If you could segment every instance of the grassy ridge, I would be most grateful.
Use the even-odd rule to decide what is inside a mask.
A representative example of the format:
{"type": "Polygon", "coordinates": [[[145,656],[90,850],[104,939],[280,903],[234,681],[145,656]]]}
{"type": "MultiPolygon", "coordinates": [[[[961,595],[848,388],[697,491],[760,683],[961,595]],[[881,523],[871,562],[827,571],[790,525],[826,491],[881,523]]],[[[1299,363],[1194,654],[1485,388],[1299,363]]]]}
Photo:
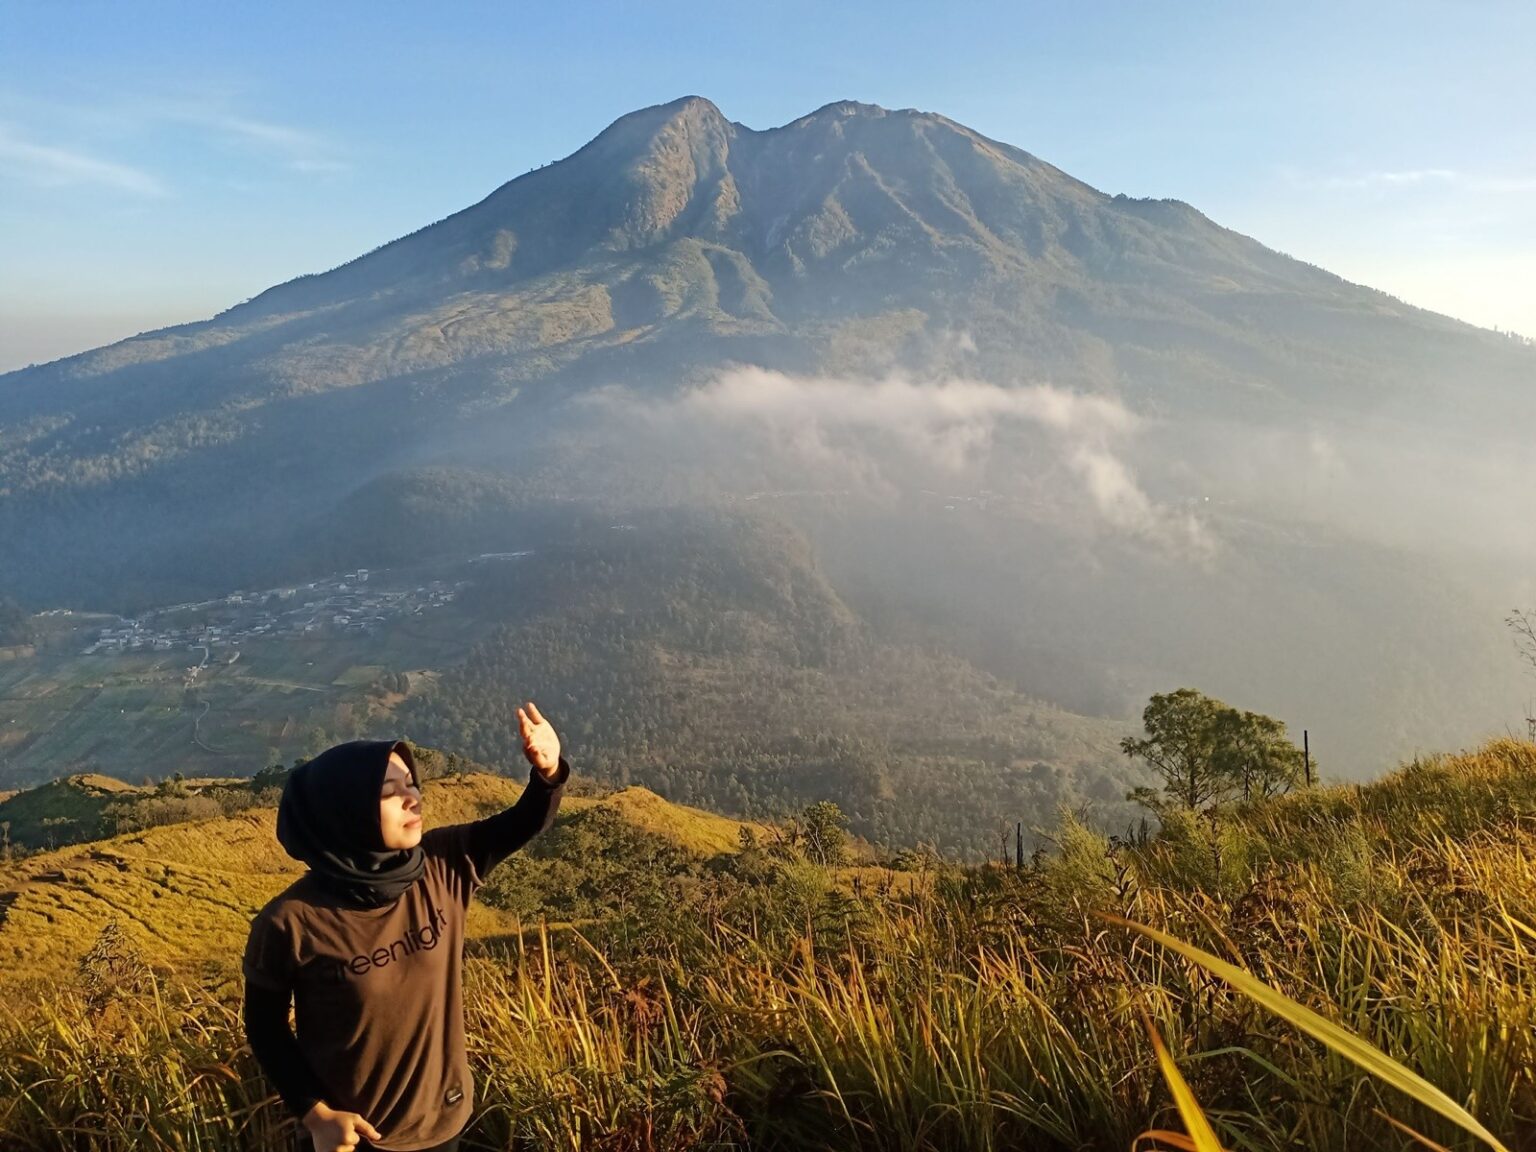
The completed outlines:
{"type": "MultiPolygon", "coordinates": [[[[1173,822],[1161,836],[1114,845],[1069,820],[1054,853],[1023,868],[940,869],[912,889],[837,895],[802,861],[767,867],[757,848],[736,854],[720,882],[658,916],[643,950],[625,946],[621,925],[522,931],[467,958],[466,1008],[479,1097],[469,1147],[960,1149],[1125,1149],[1153,1130],[1175,1133],[1139,1147],[1179,1147],[1183,1126],[1143,1018],[1144,1012],[1225,1149],[1402,1150],[1424,1139],[1454,1150],[1485,1146],[1424,1104],[1372,1077],[1184,955],[1110,919],[1139,922],[1235,965],[1399,1061],[1467,1109],[1510,1149],[1536,1148],[1536,745],[1502,739],[1468,754],[1419,761],[1380,783],[1282,799],[1212,822],[1173,822]]],[[[237,989],[161,983],[111,1001],[56,985],[0,1019],[0,1145],[19,1148],[277,1148],[277,1115],[236,1028],[237,989]]]]}
{"type": "MultiPolygon", "coordinates": [[[[127,940],[162,970],[193,971],[238,961],[252,914],[302,873],[303,865],[287,857],[275,838],[276,811],[269,807],[201,821],[159,827],[27,857],[0,866],[0,891],[10,899],[0,922],[0,989],[74,968],[110,920],[118,919],[127,940]]],[[[609,807],[638,828],[663,836],[696,856],[736,850],[742,823],[669,803],[642,788],[628,788],[603,797],[573,796],[563,799],[558,821],[594,807],[609,807]]],[[[430,781],[423,803],[428,828],[477,818],[514,804],[522,785],[503,777],[469,774],[430,781]]],[[[470,923],[470,937],[502,934],[508,927],[493,909],[475,904],[470,923]]]]}

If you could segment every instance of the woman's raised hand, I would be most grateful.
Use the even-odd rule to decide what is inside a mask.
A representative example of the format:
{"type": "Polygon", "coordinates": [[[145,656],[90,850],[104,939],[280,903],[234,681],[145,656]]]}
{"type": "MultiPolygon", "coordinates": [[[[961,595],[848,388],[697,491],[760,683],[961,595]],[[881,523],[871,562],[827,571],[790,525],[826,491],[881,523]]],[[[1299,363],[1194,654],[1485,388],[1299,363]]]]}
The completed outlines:
{"type": "Polygon", "coordinates": [[[303,1124],[309,1132],[315,1152],[345,1152],[358,1146],[360,1138],[376,1141],[382,1138],[380,1133],[360,1114],[332,1109],[323,1102],[317,1102],[303,1118],[303,1124]]]}
{"type": "Polygon", "coordinates": [[[542,775],[552,778],[557,771],[560,753],[560,742],[553,728],[542,716],[534,703],[530,700],[525,707],[519,707],[517,711],[525,754],[529,761],[542,775]]]}

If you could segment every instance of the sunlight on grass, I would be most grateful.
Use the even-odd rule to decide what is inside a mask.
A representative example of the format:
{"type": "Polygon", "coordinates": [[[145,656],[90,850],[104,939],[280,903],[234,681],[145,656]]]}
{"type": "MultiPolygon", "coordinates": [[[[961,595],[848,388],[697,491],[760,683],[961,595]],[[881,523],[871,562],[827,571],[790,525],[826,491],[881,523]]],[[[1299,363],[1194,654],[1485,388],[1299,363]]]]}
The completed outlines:
{"type": "MultiPolygon", "coordinates": [[[[1120,1149],[1254,1152],[1291,1147],[1347,1152],[1524,1147],[1536,1123],[1536,746],[1497,741],[1471,754],[1413,765],[1374,786],[1321,789],[1235,814],[1223,827],[1173,826],[1141,845],[1116,845],[1079,825],[1037,866],[896,873],[888,886],[866,865],[858,892],[808,862],[722,856],[661,884],[641,923],[585,919],[576,927],[474,906],[478,936],[465,959],[464,1007],[478,1108],[465,1146],[677,1152],[706,1146],[861,1152],[1120,1149]],[[1166,1123],[1170,1089],[1187,1132],[1166,1123]]],[[[239,833],[238,820],[169,827],[48,857],[45,878],[23,860],[10,865],[25,891],[0,930],[0,956],[20,927],[54,943],[29,973],[0,970],[0,1146],[11,1151],[287,1152],[283,1112],[246,1049],[239,1021],[238,928],[261,890],[288,882],[262,847],[270,812],[248,813],[245,833],[210,843],[207,827],[239,833]],[[205,866],[163,858],[202,848],[205,866]]],[[[496,782],[442,789],[441,813],[501,801],[496,782]]],[[[658,812],[657,827],[674,821],[686,837],[692,815],[658,812]]],[[[571,871],[573,884],[605,874],[571,871]]]]}

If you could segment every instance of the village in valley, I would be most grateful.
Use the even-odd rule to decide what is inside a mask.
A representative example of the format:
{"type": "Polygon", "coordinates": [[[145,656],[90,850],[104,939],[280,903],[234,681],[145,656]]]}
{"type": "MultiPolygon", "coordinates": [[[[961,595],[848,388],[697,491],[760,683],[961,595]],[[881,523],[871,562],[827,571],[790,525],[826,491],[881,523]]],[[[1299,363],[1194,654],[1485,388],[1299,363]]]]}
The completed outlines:
{"type": "Polygon", "coordinates": [[[243,642],[267,638],[336,635],[371,635],[390,622],[449,605],[466,582],[435,580],[414,587],[380,588],[368,569],[360,569],[315,582],[263,591],[235,592],[221,598],[160,608],[101,627],[93,641],[80,652],[84,655],[238,647],[243,642]]]}
{"type": "Polygon", "coordinates": [[[438,558],[406,567],[346,570],[312,580],[141,610],[129,615],[59,607],[36,614],[37,642],[0,661],[0,788],[34,783],[59,775],[59,768],[136,778],[149,766],[174,759],[219,775],[239,774],[304,754],[337,731],[348,731],[385,698],[397,699],[432,683],[436,670],[460,659],[484,635],[483,621],[465,607],[469,587],[481,567],[519,562],[528,550],[438,558]]]}

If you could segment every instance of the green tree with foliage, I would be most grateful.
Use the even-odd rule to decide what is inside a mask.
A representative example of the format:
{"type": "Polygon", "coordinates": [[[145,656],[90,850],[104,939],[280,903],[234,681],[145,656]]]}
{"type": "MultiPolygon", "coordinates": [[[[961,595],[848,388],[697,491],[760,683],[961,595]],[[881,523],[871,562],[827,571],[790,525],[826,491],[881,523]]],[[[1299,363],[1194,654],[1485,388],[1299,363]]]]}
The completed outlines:
{"type": "Polygon", "coordinates": [[[1246,801],[1265,798],[1291,790],[1301,781],[1304,773],[1303,752],[1286,736],[1286,725],[1277,719],[1253,712],[1227,708],[1219,713],[1216,723],[1215,773],[1246,801]]]}
{"type": "Polygon", "coordinates": [[[1125,737],[1119,746],[1126,755],[1143,759],[1161,775],[1163,789],[1137,788],[1129,796],[1157,812],[1172,807],[1202,811],[1239,798],[1245,800],[1266,797],[1290,790],[1302,776],[1303,754],[1285,735],[1285,724],[1266,715],[1235,709],[1194,689],[1182,688],[1170,693],[1153,695],[1142,715],[1146,738],[1125,737]]]}
{"type": "Polygon", "coordinates": [[[1124,737],[1119,747],[1128,756],[1142,758],[1158,772],[1164,781],[1161,797],[1154,789],[1138,788],[1130,796],[1156,810],[1167,803],[1198,810],[1222,798],[1228,785],[1216,767],[1218,719],[1227,706],[1193,689],[1182,688],[1170,693],[1153,695],[1142,715],[1146,738],[1124,737]]]}
{"type": "Polygon", "coordinates": [[[843,863],[846,856],[846,831],[849,820],[836,803],[824,800],[812,804],[803,809],[799,818],[800,833],[806,858],[825,867],[843,863]]]}
{"type": "Polygon", "coordinates": [[[281,789],[284,785],[291,770],[280,763],[275,763],[258,771],[250,780],[249,787],[252,792],[259,792],[269,789],[281,789]]]}

